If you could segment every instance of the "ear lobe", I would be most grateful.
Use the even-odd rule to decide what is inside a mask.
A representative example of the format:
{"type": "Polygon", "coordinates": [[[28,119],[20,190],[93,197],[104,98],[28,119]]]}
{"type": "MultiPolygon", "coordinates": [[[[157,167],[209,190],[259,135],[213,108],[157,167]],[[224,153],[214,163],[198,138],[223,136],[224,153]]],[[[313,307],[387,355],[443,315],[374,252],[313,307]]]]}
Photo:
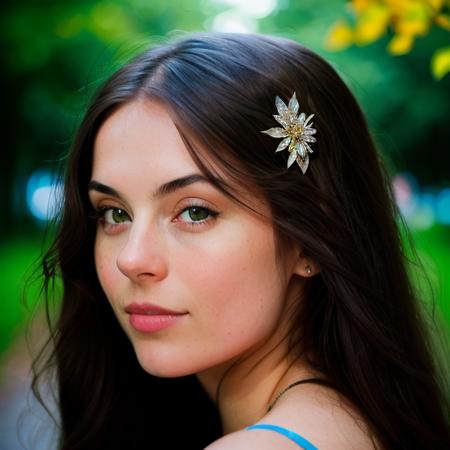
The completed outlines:
{"type": "Polygon", "coordinates": [[[309,278],[315,275],[321,271],[319,264],[310,258],[306,257],[299,257],[295,265],[294,269],[294,273],[302,277],[309,278]]]}

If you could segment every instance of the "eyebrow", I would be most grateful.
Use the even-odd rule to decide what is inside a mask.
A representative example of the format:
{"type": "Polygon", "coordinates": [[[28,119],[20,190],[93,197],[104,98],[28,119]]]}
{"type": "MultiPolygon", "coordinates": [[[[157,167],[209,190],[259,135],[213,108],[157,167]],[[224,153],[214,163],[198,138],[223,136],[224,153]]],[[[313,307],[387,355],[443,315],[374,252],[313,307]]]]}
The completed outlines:
{"type": "MultiPolygon", "coordinates": [[[[197,182],[205,182],[211,184],[210,180],[200,174],[192,174],[183,177],[172,180],[159,186],[153,194],[153,197],[159,197],[170,194],[180,189],[197,182]]],[[[88,191],[94,190],[102,193],[116,197],[122,199],[124,196],[120,192],[113,188],[95,180],[91,180],[88,184],[88,191]]]]}

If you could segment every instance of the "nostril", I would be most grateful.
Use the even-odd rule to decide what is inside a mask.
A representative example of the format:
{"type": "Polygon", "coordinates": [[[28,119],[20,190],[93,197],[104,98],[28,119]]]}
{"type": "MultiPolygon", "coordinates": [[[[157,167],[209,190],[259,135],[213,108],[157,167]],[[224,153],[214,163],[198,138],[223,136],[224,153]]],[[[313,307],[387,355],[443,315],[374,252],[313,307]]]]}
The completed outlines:
{"type": "Polygon", "coordinates": [[[138,276],[140,279],[152,277],[155,277],[155,274],[150,272],[146,272],[138,274],[138,276]]]}

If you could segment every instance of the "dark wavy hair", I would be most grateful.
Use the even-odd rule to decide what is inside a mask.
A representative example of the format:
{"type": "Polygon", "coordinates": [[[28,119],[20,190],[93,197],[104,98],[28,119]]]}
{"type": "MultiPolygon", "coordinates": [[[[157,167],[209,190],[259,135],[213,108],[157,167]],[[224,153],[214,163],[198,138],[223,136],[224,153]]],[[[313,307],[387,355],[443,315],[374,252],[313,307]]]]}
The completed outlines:
{"type": "Polygon", "coordinates": [[[293,242],[320,264],[321,274],[310,279],[292,322],[289,348],[302,357],[360,412],[384,449],[450,449],[449,409],[433,353],[428,325],[408,273],[409,262],[401,238],[401,217],[394,200],[388,171],[372,140],[363,113],[345,83],[324,59],[296,42],[287,39],[254,34],[194,33],[157,46],[135,57],[110,77],[94,96],[74,140],[66,165],[63,206],[55,239],[42,262],[47,309],[50,305],[54,280],[62,280],[63,294],[55,320],[49,315],[50,338],[34,362],[33,390],[39,399],[39,383],[43,374],[55,372],[60,423],[59,450],[122,448],[203,448],[222,434],[220,419],[214,403],[210,400],[194,375],[168,380],[147,374],[139,365],[130,342],[119,325],[100,286],[95,269],[93,252],[96,223],[89,219],[90,209],[87,193],[92,168],[93,142],[100,127],[117,108],[138,98],[158,100],[166,106],[197,166],[220,190],[240,202],[229,181],[237,181],[240,187],[256,189],[269,203],[280,252],[293,242]],[[318,131],[309,169],[303,176],[297,167],[286,169],[286,152],[274,153],[277,141],[260,132],[274,126],[275,96],[288,100],[295,90],[302,110],[315,114],[314,125],[318,131]],[[208,160],[217,164],[227,176],[219,179],[208,160]],[[197,143],[207,150],[207,156],[198,150],[197,143]]]}

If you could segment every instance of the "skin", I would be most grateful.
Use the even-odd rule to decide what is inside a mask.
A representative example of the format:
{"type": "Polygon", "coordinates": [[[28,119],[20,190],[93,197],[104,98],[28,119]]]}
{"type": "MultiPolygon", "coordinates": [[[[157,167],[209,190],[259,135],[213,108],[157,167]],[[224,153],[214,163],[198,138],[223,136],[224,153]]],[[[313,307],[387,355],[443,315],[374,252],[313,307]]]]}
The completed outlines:
{"type": "MultiPolygon", "coordinates": [[[[118,196],[91,189],[88,194],[94,209],[107,208],[98,222],[95,249],[96,268],[101,285],[121,326],[131,341],[140,364],[147,372],[160,377],[174,377],[196,374],[210,397],[217,402],[226,438],[243,432],[242,428],[266,418],[267,408],[279,392],[294,381],[315,375],[303,362],[290,359],[286,349],[286,332],[293,305],[300,298],[306,278],[318,272],[317,264],[301,255],[300,249],[294,248],[280,260],[276,256],[275,239],[268,206],[264,199],[249,194],[242,199],[255,207],[263,216],[254,213],[236,203],[205,181],[198,181],[164,195],[155,195],[159,186],[172,180],[199,173],[165,107],[159,103],[140,99],[124,105],[112,114],[101,127],[95,140],[92,175],[91,179],[114,189],[118,196]],[[174,326],[152,333],[142,333],[132,327],[124,308],[132,302],[148,302],[186,314],[174,326]],[[218,397],[217,386],[226,372],[218,397]],[[312,274],[305,272],[308,265],[313,268],[312,274]]],[[[272,411],[275,421],[289,415],[286,400],[309,389],[300,385],[287,392],[272,411]]],[[[218,440],[215,448],[238,448],[237,443],[218,440]]],[[[244,441],[261,435],[259,431],[245,434],[244,441]]],[[[279,437],[270,435],[268,442],[279,443],[279,437]]]]}

